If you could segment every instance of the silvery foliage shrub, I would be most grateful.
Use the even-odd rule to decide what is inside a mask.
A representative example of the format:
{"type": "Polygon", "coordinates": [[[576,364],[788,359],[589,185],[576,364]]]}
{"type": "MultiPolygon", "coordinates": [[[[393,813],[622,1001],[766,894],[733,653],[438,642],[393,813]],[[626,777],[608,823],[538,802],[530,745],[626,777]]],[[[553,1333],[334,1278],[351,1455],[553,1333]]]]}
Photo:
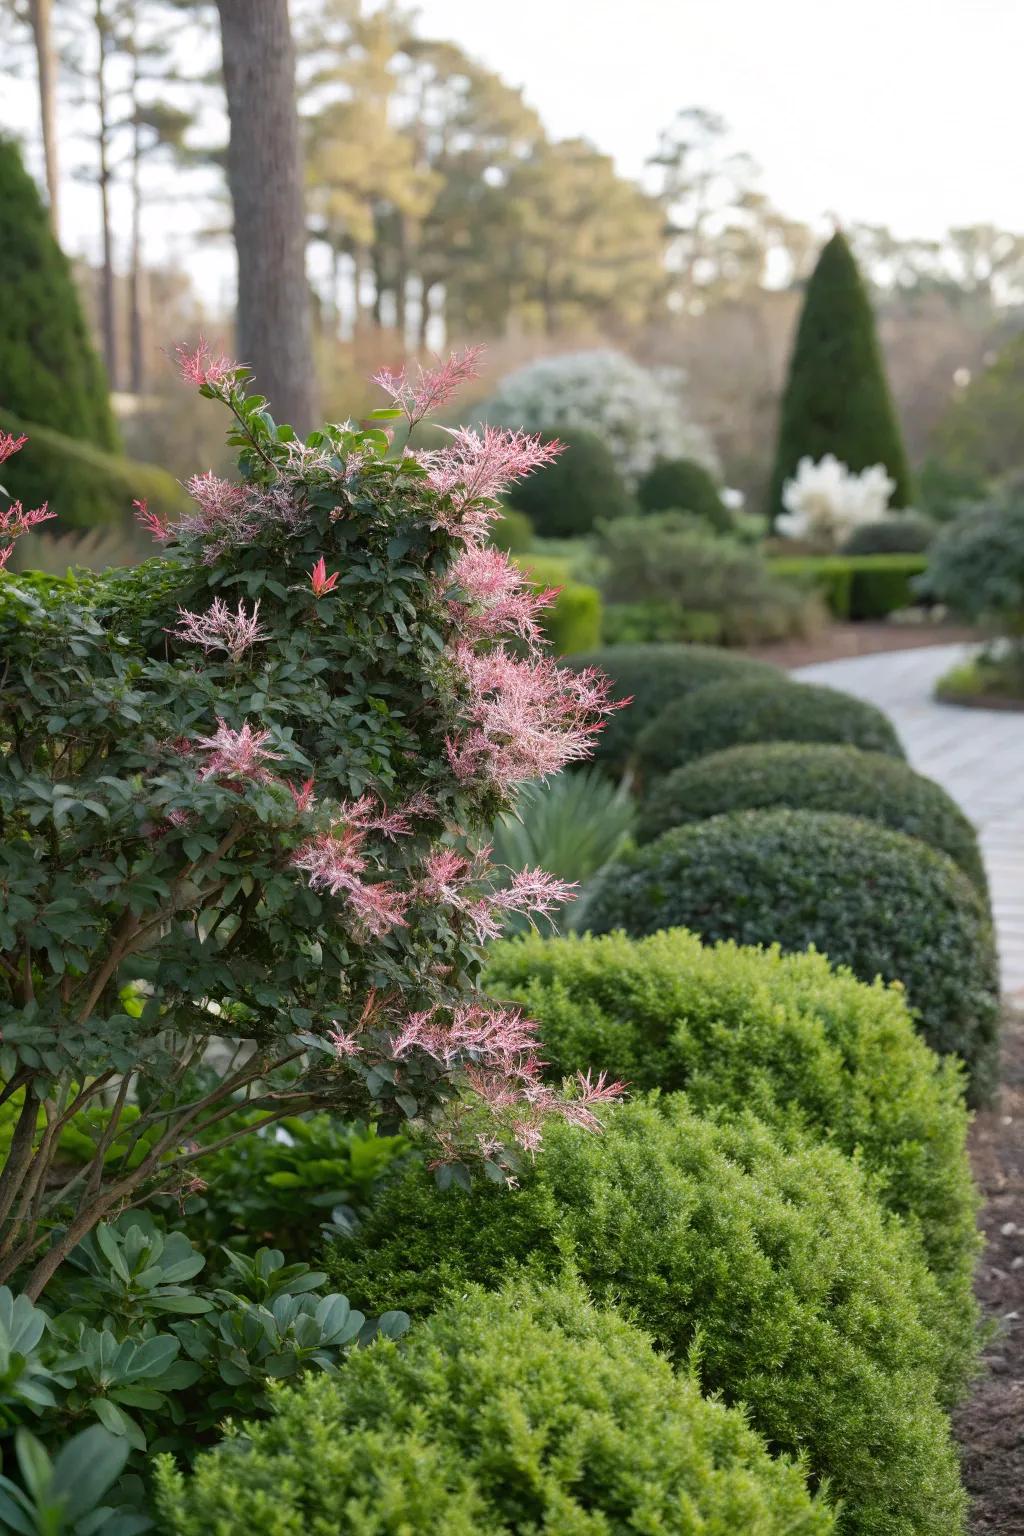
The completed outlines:
{"type": "Polygon", "coordinates": [[[589,429],[604,438],[625,477],[634,483],[660,459],[694,459],[716,472],[716,452],[705,430],[692,420],[683,402],[679,370],[647,370],[617,350],[601,349],[564,354],[532,363],[506,376],[480,413],[489,422],[536,431],[563,426],[589,429]]]}

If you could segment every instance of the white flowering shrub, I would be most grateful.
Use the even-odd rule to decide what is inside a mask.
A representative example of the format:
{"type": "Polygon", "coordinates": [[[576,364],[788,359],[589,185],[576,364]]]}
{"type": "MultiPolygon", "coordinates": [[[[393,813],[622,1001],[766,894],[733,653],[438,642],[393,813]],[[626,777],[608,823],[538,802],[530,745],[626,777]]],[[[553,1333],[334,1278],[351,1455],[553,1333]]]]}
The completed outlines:
{"type": "Polygon", "coordinates": [[[881,463],[871,466],[856,474],[830,453],[816,463],[807,455],[800,459],[796,476],[786,482],[781,496],[786,510],[776,521],[776,529],[783,537],[798,539],[820,539],[836,544],[859,527],[879,521],[887,515],[895,483],[881,463]]]}
{"type": "Polygon", "coordinates": [[[690,419],[682,398],[682,373],[675,369],[648,370],[623,354],[607,348],[561,355],[532,363],[506,376],[481,411],[484,420],[499,425],[521,427],[534,431],[562,427],[590,429],[605,440],[625,478],[634,483],[659,459],[695,459],[715,472],[718,467],[714,448],[706,431],[690,419]]]}

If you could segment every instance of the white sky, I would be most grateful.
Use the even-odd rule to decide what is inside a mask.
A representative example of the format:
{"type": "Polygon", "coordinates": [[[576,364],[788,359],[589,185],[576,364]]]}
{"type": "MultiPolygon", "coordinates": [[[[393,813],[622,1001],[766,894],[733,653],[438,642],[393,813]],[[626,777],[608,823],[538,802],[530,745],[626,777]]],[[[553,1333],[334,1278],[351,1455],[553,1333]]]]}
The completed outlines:
{"type": "MultiPolygon", "coordinates": [[[[511,83],[521,85],[555,137],[584,136],[615,158],[620,171],[636,177],[679,108],[698,104],[723,115],[732,127],[732,147],[749,152],[762,169],[761,188],[785,214],[818,224],[832,214],[843,222],[887,223],[900,236],[934,237],[959,224],[989,223],[1024,231],[1024,181],[1020,169],[1020,76],[1024,50],[1024,0],[418,0],[421,34],[451,38],[511,83]]],[[[147,243],[151,257],[174,256],[190,269],[208,299],[221,304],[229,298],[232,262],[226,244],[195,250],[195,223],[181,205],[153,209],[147,243]]],[[[70,253],[97,255],[96,189],[78,182],[65,186],[62,235],[70,253]]],[[[29,139],[31,163],[37,173],[35,80],[13,80],[0,72],[0,128],[14,129],[29,139]]]]}

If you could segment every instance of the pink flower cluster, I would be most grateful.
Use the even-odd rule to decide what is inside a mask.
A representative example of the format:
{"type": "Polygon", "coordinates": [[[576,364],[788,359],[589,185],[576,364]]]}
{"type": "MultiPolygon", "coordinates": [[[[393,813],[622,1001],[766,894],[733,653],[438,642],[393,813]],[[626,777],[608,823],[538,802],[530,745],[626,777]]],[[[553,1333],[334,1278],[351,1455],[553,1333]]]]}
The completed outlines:
{"type": "Polygon", "coordinates": [[[372,378],[407,418],[410,430],[427,415],[451,398],[462,383],[476,375],[478,361],[484,348],[477,346],[467,348],[460,354],[452,354],[448,359],[431,369],[418,368],[415,380],[406,367],[396,374],[387,369],[382,369],[372,378]]]}
{"type": "Polygon", "coordinates": [[[550,656],[515,657],[502,645],[480,654],[464,643],[456,647],[454,658],[468,685],[467,729],[445,743],[452,772],[463,782],[484,776],[503,792],[527,780],[546,777],[589,754],[592,738],[602,727],[602,718],[623,705],[609,699],[610,680],[593,668],[576,671],[558,667],[550,656]]]}
{"type": "Polygon", "coordinates": [[[537,617],[557,598],[559,588],[551,588],[536,592],[503,551],[481,545],[468,545],[448,572],[450,583],[465,591],[467,602],[453,603],[460,630],[470,640],[491,640],[513,635],[524,641],[532,651],[539,649],[543,640],[537,617]]]}
{"type": "Polygon", "coordinates": [[[485,535],[495,515],[497,500],[501,492],[536,469],[552,462],[563,450],[564,445],[555,440],[545,443],[539,435],[485,425],[479,432],[471,428],[445,429],[452,438],[451,444],[443,448],[421,452],[416,455],[418,462],[426,468],[428,485],[450,504],[435,513],[436,525],[475,543],[485,535]]]}
{"type": "Polygon", "coordinates": [[[199,645],[208,653],[214,650],[223,650],[233,663],[237,663],[252,645],[268,639],[269,632],[261,628],[258,621],[260,601],[256,601],[250,616],[243,601],[239,601],[236,612],[232,613],[222,599],[216,597],[208,611],[200,615],[179,607],[180,620],[176,629],[170,632],[179,640],[199,645]]]}
{"type": "MultiPolygon", "coordinates": [[[[20,501],[13,501],[4,509],[0,509],[0,569],[4,568],[11,556],[16,539],[41,523],[55,517],[56,513],[49,511],[45,502],[41,507],[26,511],[20,501]]],[[[17,437],[5,432],[0,432],[0,465],[22,448],[28,438],[24,435],[17,437]]]]}
{"type": "Polygon", "coordinates": [[[190,351],[183,343],[176,346],[175,351],[179,370],[183,379],[197,387],[215,388],[238,370],[239,365],[225,356],[216,356],[206,340],[200,336],[197,346],[190,351]]]}
{"type": "Polygon", "coordinates": [[[319,833],[306,840],[292,855],[292,865],[307,874],[311,888],[329,892],[332,896],[345,895],[350,903],[357,925],[365,937],[378,937],[395,927],[404,925],[409,896],[388,881],[368,882],[362,878],[369,867],[369,860],[364,850],[367,832],[354,824],[337,823],[328,833],[319,833]]]}
{"type": "Polygon", "coordinates": [[[237,731],[228,726],[222,718],[218,717],[218,728],[214,736],[197,739],[196,746],[210,754],[200,774],[201,779],[240,779],[264,783],[269,782],[273,776],[265,766],[267,762],[280,760],[281,754],[269,750],[265,745],[271,734],[269,730],[254,731],[247,721],[237,731]]]}
{"type": "Polygon", "coordinates": [[[499,937],[502,930],[502,918],[510,913],[550,915],[574,895],[576,883],[561,881],[540,869],[517,871],[505,887],[483,893],[471,893],[469,888],[481,880],[489,848],[472,860],[450,848],[442,848],[428,855],[424,877],[415,888],[417,898],[429,905],[444,906],[466,917],[472,925],[477,942],[499,937]]]}

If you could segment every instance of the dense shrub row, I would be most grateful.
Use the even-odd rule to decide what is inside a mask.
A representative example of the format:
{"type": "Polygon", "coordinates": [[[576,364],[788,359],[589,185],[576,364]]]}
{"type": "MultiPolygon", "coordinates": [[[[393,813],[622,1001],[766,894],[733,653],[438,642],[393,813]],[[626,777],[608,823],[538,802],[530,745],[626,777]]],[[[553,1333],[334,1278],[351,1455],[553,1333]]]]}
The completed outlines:
{"type": "Polygon", "coordinates": [[[877,620],[923,600],[918,583],[928,564],[924,553],[880,553],[825,555],[780,555],[769,558],[769,569],[777,576],[808,586],[820,592],[833,618],[844,621],[877,620]]]}
{"type": "Polygon", "coordinates": [[[975,829],[950,796],[935,783],[889,755],[850,746],[782,741],[730,747],[697,759],[673,771],[655,784],[639,815],[636,833],[639,842],[648,842],[674,826],[700,821],[731,811],[781,808],[842,812],[867,819],[918,838],[950,856],[986,895],[987,883],[975,829]]]}
{"type": "Polygon", "coordinates": [[[673,830],[605,869],[586,900],[582,922],[597,934],[619,929],[638,936],[673,927],[689,928],[710,940],[726,939],[799,951],[812,945],[868,982],[878,976],[901,984],[927,1038],[935,1050],[959,1054],[968,1066],[976,1099],[988,1093],[996,1074],[998,973],[990,918],[985,900],[952,860],[916,839],[857,818],[832,812],[740,811],[673,830]]]}
{"type": "Polygon", "coordinates": [[[900,758],[904,755],[895,731],[887,717],[874,706],[835,689],[816,685],[791,683],[776,671],[770,684],[759,677],[723,681],[702,689],[697,699],[676,698],[636,736],[636,756],[646,780],[651,781],[687,763],[730,746],[759,742],[826,742],[839,743],[900,758]]]}

